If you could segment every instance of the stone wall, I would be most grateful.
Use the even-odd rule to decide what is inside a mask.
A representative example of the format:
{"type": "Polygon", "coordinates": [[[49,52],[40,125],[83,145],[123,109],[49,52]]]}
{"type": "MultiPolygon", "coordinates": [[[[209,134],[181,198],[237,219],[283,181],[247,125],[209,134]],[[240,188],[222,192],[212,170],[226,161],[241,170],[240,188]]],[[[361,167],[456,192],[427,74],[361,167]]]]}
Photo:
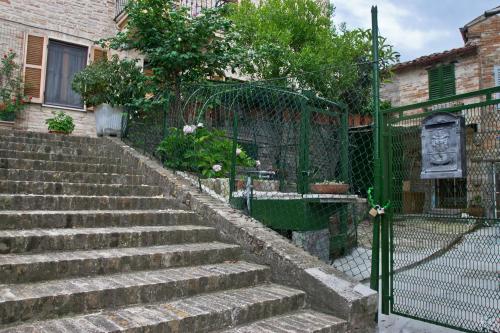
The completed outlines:
{"type": "MultiPolygon", "coordinates": [[[[64,1],[42,0],[17,0],[13,1],[0,0],[0,55],[11,49],[18,54],[18,62],[22,64],[25,40],[25,34],[32,34],[43,35],[49,38],[71,43],[87,46],[90,50],[96,40],[114,35],[117,30],[114,20],[115,14],[115,0],[68,0],[64,1]]],[[[45,119],[52,117],[52,112],[56,109],[38,104],[31,104],[22,114],[14,125],[15,128],[36,131],[47,131],[45,119]]],[[[74,134],[89,136],[95,136],[95,121],[93,112],[71,110],[65,109],[66,113],[73,117],[76,125],[74,134]]]]}
{"type": "MultiPolygon", "coordinates": [[[[393,106],[400,106],[427,101],[429,99],[428,86],[428,76],[427,69],[423,67],[412,67],[396,72],[390,82],[382,84],[380,92],[381,100],[390,100],[393,106]]],[[[458,94],[477,90],[481,88],[480,79],[480,67],[478,55],[471,55],[457,58],[455,64],[456,92],[458,94]]],[[[493,75],[493,69],[490,74],[493,75]]]]}

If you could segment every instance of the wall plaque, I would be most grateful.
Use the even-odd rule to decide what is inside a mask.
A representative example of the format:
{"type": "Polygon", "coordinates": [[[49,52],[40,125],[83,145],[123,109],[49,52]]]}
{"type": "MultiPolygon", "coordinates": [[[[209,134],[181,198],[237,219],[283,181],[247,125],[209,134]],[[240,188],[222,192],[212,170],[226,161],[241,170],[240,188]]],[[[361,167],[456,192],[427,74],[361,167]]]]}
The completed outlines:
{"type": "Polygon", "coordinates": [[[466,177],[466,161],[465,138],[465,121],[463,117],[448,113],[441,112],[432,115],[425,118],[422,123],[422,132],[421,136],[422,152],[422,162],[421,179],[427,179],[454,178],[461,178],[466,177]]]}

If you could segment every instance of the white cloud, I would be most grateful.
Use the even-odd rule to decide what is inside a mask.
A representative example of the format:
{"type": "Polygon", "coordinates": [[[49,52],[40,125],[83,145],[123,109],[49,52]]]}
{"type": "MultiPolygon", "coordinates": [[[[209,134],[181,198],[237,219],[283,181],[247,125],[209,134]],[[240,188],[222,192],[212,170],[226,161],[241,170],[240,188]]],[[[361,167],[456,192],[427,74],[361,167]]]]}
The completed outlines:
{"type": "Polygon", "coordinates": [[[425,25],[424,15],[411,8],[407,1],[404,5],[396,0],[339,0],[333,2],[336,7],[334,21],[337,25],[342,22],[346,22],[347,26],[351,28],[358,27],[367,28],[371,28],[371,15],[370,11],[372,5],[378,5],[378,19],[380,34],[387,38],[389,43],[394,45],[396,50],[402,54],[402,58],[406,59],[417,54],[425,54],[430,44],[436,41],[450,36],[452,32],[448,30],[433,29],[425,25]]]}

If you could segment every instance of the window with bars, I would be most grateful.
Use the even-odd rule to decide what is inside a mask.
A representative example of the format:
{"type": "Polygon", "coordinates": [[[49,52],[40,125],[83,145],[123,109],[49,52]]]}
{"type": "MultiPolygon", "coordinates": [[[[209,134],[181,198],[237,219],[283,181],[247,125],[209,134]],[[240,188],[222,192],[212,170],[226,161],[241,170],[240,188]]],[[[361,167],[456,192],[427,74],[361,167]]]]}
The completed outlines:
{"type": "Polygon", "coordinates": [[[429,100],[455,95],[456,91],[455,84],[455,68],[454,64],[444,64],[446,65],[441,65],[428,69],[429,95],[429,100]]]}

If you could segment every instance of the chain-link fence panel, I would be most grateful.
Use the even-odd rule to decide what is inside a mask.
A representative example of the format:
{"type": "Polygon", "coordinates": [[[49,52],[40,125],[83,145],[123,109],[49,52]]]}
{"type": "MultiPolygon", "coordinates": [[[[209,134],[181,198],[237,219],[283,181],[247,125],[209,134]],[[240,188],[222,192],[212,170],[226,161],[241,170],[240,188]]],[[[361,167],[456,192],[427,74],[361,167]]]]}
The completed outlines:
{"type": "Polygon", "coordinates": [[[220,196],[232,205],[288,238],[296,244],[358,280],[366,280],[370,277],[372,228],[368,214],[367,191],[372,184],[373,172],[370,64],[360,63],[336,67],[327,67],[323,70],[275,80],[238,82],[208,82],[201,84],[184,86],[170,95],[168,106],[151,111],[139,110],[130,111],[124,139],[140,150],[160,159],[165,166],[190,177],[205,189],[220,196]]]}
{"type": "Polygon", "coordinates": [[[500,252],[499,186],[497,182],[499,177],[497,166],[500,160],[500,123],[499,100],[494,99],[495,94],[500,88],[420,104],[393,109],[387,112],[388,157],[391,176],[391,199],[393,206],[392,227],[392,282],[393,312],[470,332],[494,332],[499,330],[500,306],[499,272],[500,252]],[[446,123],[441,119],[459,119],[463,130],[457,130],[456,123],[446,123]],[[458,151],[460,132],[463,136],[463,152],[458,151]],[[445,173],[448,168],[453,173],[463,169],[463,174],[450,175],[445,173]],[[439,172],[431,179],[425,175],[434,170],[439,172]],[[429,123],[430,116],[438,117],[436,123],[429,123]]]}

